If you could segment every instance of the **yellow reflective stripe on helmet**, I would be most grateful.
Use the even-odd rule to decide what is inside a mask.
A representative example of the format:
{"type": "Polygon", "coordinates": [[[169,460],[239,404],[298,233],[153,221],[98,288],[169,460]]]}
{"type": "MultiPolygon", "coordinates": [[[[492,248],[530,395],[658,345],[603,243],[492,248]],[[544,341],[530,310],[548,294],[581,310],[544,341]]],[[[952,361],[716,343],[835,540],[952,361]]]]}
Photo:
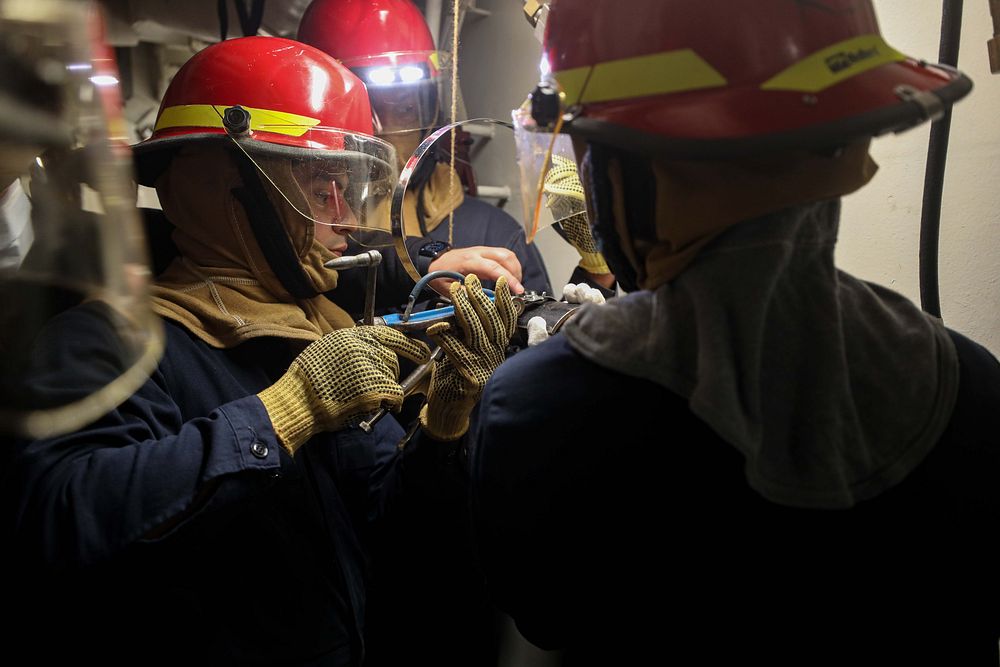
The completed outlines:
{"type": "Polygon", "coordinates": [[[794,64],[761,85],[762,90],[785,90],[812,93],[818,92],[852,77],[884,64],[904,60],[905,56],[892,48],[877,34],[869,34],[843,41],[816,52],[794,64]]]}
{"type": "Polygon", "coordinates": [[[436,70],[440,70],[440,57],[438,51],[432,51],[428,57],[429,60],[436,70]]]}
{"type": "Polygon", "coordinates": [[[715,87],[726,86],[726,79],[707,62],[692,50],[685,49],[604,62],[595,65],[554,72],[555,77],[564,93],[567,104],[610,101],[715,87]]]}
{"type": "MultiPolygon", "coordinates": [[[[203,127],[224,128],[223,117],[226,108],[233,105],[182,105],[165,108],[155,126],[154,131],[178,127],[203,127]]],[[[250,114],[250,129],[298,137],[319,123],[319,119],[312,118],[291,113],[243,106],[250,114]]]]}

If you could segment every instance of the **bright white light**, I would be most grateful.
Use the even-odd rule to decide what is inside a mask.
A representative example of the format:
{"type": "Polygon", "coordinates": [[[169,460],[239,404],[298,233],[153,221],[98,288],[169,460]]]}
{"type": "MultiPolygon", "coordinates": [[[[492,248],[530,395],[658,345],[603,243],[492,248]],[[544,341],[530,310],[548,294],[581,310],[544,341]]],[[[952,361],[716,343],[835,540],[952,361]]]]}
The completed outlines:
{"type": "Polygon", "coordinates": [[[91,82],[98,86],[111,86],[116,85],[120,82],[117,78],[111,75],[96,75],[89,78],[91,82]]]}
{"type": "Polygon", "coordinates": [[[424,72],[420,67],[414,66],[404,66],[399,71],[399,77],[403,83],[410,83],[418,81],[424,77],[424,72]]]}
{"type": "Polygon", "coordinates": [[[545,78],[551,73],[551,69],[549,61],[547,55],[543,53],[542,57],[540,61],[539,69],[542,77],[545,78]]]}
{"type": "Polygon", "coordinates": [[[71,63],[66,65],[66,69],[70,71],[88,71],[92,69],[92,65],[88,63],[71,63]]]}
{"type": "Polygon", "coordinates": [[[371,84],[378,85],[388,85],[394,83],[396,79],[396,75],[393,69],[389,67],[379,67],[369,72],[368,77],[371,84]]]}

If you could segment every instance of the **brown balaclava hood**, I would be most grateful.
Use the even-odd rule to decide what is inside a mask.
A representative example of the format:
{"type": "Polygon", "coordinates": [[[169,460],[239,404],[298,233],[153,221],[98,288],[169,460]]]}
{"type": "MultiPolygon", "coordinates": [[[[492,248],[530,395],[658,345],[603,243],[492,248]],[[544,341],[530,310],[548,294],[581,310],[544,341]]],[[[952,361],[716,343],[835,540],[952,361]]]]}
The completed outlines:
{"type": "Polygon", "coordinates": [[[457,173],[447,164],[441,163],[436,166],[423,190],[423,199],[419,203],[416,189],[408,189],[403,204],[403,218],[406,236],[423,236],[417,212],[417,206],[422,204],[424,216],[424,227],[428,234],[434,230],[444,221],[448,219],[450,214],[462,204],[464,199],[463,186],[457,173]]]}
{"type": "Polygon", "coordinates": [[[766,156],[727,161],[681,161],[651,160],[651,166],[655,180],[655,239],[633,239],[628,232],[621,167],[615,159],[609,166],[609,179],[612,184],[614,216],[617,231],[623,238],[623,250],[637,273],[639,286],[644,289],[653,289],[676,278],[712,240],[734,225],[787,207],[839,197],[855,191],[869,182],[878,168],[868,153],[869,141],[851,144],[833,157],[803,153],[766,156]]]}
{"type": "Polygon", "coordinates": [[[152,290],[154,311],[164,317],[177,322],[213,347],[230,348],[252,338],[266,336],[312,341],[331,331],[354,325],[350,315],[321,294],[337,287],[337,272],[322,266],[335,256],[314,239],[314,225],[298,214],[269,186],[265,186],[307,279],[317,296],[294,298],[270,266],[253,231],[243,206],[232,191],[244,186],[234,159],[223,146],[200,146],[180,150],[155,185],[165,215],[175,227],[172,238],[181,254],[156,280],[152,290]]]}

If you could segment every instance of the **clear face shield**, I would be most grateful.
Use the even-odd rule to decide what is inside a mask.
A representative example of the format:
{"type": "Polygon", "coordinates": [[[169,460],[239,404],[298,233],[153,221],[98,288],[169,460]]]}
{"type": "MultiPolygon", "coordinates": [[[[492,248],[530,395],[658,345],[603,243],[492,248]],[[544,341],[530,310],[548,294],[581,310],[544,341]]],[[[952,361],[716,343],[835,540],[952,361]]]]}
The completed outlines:
{"type": "Polygon", "coordinates": [[[527,104],[512,112],[523,207],[523,223],[527,240],[531,242],[540,230],[555,225],[555,230],[565,237],[567,229],[586,225],[587,215],[584,192],[570,135],[559,133],[558,123],[551,131],[537,126],[527,104]]]}
{"type": "Polygon", "coordinates": [[[112,56],[99,42],[100,19],[94,7],[84,3],[54,0],[4,0],[0,5],[0,171],[4,196],[24,196],[24,207],[5,208],[0,227],[20,230],[18,253],[1,253],[0,277],[0,433],[28,437],[45,437],[76,430],[115,407],[142,385],[155,366],[162,350],[161,324],[150,310],[147,285],[149,270],[145,241],[135,203],[131,156],[120,113],[117,72],[112,56]],[[87,368],[73,387],[52,384],[73,345],[74,323],[83,316],[102,332],[102,359],[71,359],[87,368]]]}
{"type": "Polygon", "coordinates": [[[429,130],[443,122],[451,107],[451,89],[452,67],[450,54],[437,51],[406,51],[381,54],[366,58],[354,59],[343,63],[365,83],[376,120],[376,134],[395,145],[402,164],[412,154],[429,130]]]}
{"type": "MultiPolygon", "coordinates": [[[[391,218],[393,234],[397,255],[407,273],[417,283],[422,277],[416,268],[416,260],[409,256],[405,240],[408,236],[412,237],[414,226],[410,223],[404,224],[404,202],[408,200],[407,195],[414,180],[420,181],[417,175],[427,171],[426,166],[436,164],[435,150],[438,145],[447,145],[449,154],[451,141],[450,134],[465,125],[477,124],[484,125],[499,125],[510,128],[510,124],[496,119],[486,118],[474,118],[455,122],[436,129],[427,136],[411,154],[402,169],[393,193],[391,205],[391,218]]],[[[446,190],[449,196],[453,190],[461,193],[463,187],[459,177],[456,173],[448,182],[446,190]]],[[[410,210],[415,218],[417,213],[415,208],[410,210]]],[[[457,158],[454,164],[459,165],[457,158]]]]}
{"type": "Polygon", "coordinates": [[[273,189],[282,214],[288,225],[303,224],[327,226],[350,236],[363,247],[384,247],[392,245],[392,231],[389,215],[391,195],[398,178],[397,159],[392,145],[380,139],[335,128],[312,126],[297,134],[296,147],[256,140],[252,129],[248,135],[233,137],[235,144],[257,167],[265,184],[273,189]]]}

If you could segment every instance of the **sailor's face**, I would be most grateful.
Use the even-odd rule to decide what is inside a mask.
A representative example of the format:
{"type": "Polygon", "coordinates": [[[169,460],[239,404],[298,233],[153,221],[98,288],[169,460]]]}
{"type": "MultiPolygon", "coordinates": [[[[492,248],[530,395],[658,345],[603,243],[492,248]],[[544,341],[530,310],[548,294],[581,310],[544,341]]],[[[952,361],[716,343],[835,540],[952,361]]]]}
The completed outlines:
{"type": "Polygon", "coordinates": [[[308,175],[304,188],[311,215],[316,222],[335,227],[342,227],[353,228],[357,226],[357,219],[344,194],[350,184],[349,176],[346,171],[334,171],[323,169],[314,169],[308,175]]]}
{"type": "Polygon", "coordinates": [[[315,231],[315,239],[338,258],[343,255],[347,248],[347,236],[349,232],[349,228],[339,227],[318,223],[314,223],[315,231]]]}

